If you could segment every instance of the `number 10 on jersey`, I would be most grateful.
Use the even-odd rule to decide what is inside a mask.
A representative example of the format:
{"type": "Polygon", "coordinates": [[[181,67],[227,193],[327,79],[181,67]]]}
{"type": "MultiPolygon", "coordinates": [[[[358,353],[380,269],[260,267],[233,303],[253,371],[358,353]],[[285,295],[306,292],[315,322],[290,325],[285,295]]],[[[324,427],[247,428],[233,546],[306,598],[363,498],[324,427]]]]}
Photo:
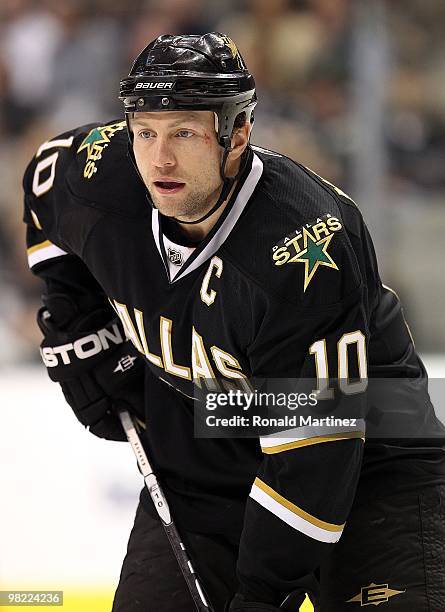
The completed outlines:
{"type": "MultiPolygon", "coordinates": [[[[364,335],[360,330],[344,334],[337,343],[338,381],[339,388],[344,394],[348,395],[365,392],[368,383],[367,372],[366,343],[366,339],[364,335]],[[358,378],[352,381],[349,372],[349,352],[354,344],[356,348],[358,378]]],[[[322,339],[313,343],[309,349],[309,354],[314,355],[317,380],[317,387],[316,391],[318,400],[329,399],[333,399],[334,395],[334,390],[329,384],[329,362],[326,339],[322,339]]]]}

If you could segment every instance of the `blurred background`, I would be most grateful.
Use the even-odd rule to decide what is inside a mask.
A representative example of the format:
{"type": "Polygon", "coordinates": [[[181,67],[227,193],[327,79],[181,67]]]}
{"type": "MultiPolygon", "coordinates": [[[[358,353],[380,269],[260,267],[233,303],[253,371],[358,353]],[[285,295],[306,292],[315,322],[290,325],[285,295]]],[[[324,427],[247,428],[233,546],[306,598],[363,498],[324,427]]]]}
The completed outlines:
{"type": "Polygon", "coordinates": [[[257,82],[259,102],[253,135],[253,142],[277,150],[305,164],[350,194],[359,204],[370,227],[376,245],[383,280],[400,294],[419,350],[436,353],[445,350],[445,284],[442,263],[445,253],[445,2],[437,0],[151,0],[2,0],[0,7],[0,331],[0,364],[36,362],[39,332],[33,322],[40,295],[40,283],[31,276],[25,262],[20,181],[26,165],[40,143],[69,128],[92,121],[100,123],[122,115],[117,96],[119,79],[127,74],[133,58],[152,39],[162,33],[223,31],[235,40],[257,82]]]}
{"type": "MultiPolygon", "coordinates": [[[[1,407],[9,412],[9,427],[22,428],[15,406],[33,404],[33,428],[52,452],[61,451],[54,463],[49,457],[39,473],[49,488],[71,464],[61,464],[62,458],[82,456],[82,477],[77,486],[84,489],[87,476],[102,495],[93,513],[86,496],[84,505],[77,503],[79,529],[89,523],[80,541],[94,541],[94,533],[106,528],[111,542],[121,538],[110,572],[116,580],[136,498],[136,482],[129,493],[118,467],[124,451],[132,474],[135,469],[128,450],[110,451],[105,463],[102,443],[77,428],[72,420],[67,431],[59,399],[38,362],[40,335],[34,322],[42,287],[26,268],[20,180],[26,165],[41,143],[63,131],[86,122],[101,123],[123,115],[117,99],[119,79],[128,73],[132,60],[151,39],[163,33],[202,33],[216,29],[232,36],[257,81],[259,101],[253,135],[254,143],[274,149],[304,163],[351,195],[361,207],[375,241],[383,281],[399,293],[418,348],[427,360],[432,375],[445,377],[445,78],[445,1],[437,0],[1,0],[0,7],[0,366],[1,407]],[[59,432],[65,442],[55,448],[51,432],[59,432]],[[40,394],[43,413],[37,410],[36,395],[40,394]],[[113,515],[119,498],[119,517],[113,515]],[[100,520],[106,514],[110,523],[100,520]]],[[[0,428],[0,440],[6,457],[23,475],[0,481],[22,499],[28,460],[8,430],[0,428]]],[[[10,578],[22,566],[25,577],[33,573],[31,558],[22,553],[12,562],[0,554],[0,572],[10,578]]],[[[15,551],[18,529],[16,504],[3,506],[16,531],[2,521],[2,541],[15,551]]],[[[77,532],[68,537],[61,526],[59,547],[53,540],[47,575],[54,571],[62,550],[70,551],[77,532]]],[[[49,522],[69,510],[73,488],[66,489],[66,499],[52,498],[49,522]]],[[[80,577],[92,572],[94,556],[86,555],[80,577]]],[[[63,571],[77,573],[68,563],[63,571]]]]}

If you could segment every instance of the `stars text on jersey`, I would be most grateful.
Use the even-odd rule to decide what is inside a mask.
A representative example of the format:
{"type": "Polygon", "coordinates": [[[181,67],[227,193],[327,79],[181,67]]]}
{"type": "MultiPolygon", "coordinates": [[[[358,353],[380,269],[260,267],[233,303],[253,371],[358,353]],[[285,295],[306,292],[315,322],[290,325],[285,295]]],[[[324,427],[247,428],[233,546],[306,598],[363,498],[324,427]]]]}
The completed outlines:
{"type": "Polygon", "coordinates": [[[126,128],[126,121],[122,121],[114,124],[103,126],[98,126],[92,129],[84,139],[80,145],[77,151],[78,154],[85,150],[87,151],[87,156],[83,174],[84,178],[90,179],[97,170],[96,161],[101,159],[104,148],[108,146],[111,137],[117,132],[126,128]]]}
{"type": "Polygon", "coordinates": [[[338,267],[328,251],[328,248],[336,232],[342,230],[342,225],[337,218],[328,214],[310,223],[308,223],[294,231],[274,245],[272,249],[272,259],[275,266],[281,266],[290,263],[303,263],[305,271],[303,291],[307,291],[306,290],[314,276],[320,266],[331,268],[338,271],[338,267]]]}

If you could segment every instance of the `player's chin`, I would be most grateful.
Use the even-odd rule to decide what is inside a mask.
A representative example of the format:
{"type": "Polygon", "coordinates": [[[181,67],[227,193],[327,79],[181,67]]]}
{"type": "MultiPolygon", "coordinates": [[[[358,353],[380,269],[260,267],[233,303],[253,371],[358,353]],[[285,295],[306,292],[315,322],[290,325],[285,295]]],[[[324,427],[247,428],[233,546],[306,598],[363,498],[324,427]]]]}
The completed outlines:
{"type": "Polygon", "coordinates": [[[153,198],[154,205],[159,211],[163,215],[167,217],[175,217],[182,216],[184,213],[183,198],[178,198],[177,201],[174,197],[170,196],[167,198],[153,198]]]}
{"type": "Polygon", "coordinates": [[[163,214],[167,216],[175,216],[175,214],[178,210],[182,210],[183,206],[182,205],[185,199],[183,194],[169,194],[165,196],[156,192],[149,188],[150,195],[153,202],[156,208],[163,214]]]}

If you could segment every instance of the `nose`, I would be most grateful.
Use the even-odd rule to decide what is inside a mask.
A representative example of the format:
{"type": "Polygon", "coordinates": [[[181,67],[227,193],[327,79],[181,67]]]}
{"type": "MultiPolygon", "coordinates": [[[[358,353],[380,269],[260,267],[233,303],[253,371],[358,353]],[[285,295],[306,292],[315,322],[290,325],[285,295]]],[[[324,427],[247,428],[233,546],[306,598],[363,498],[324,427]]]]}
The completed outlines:
{"type": "Polygon", "coordinates": [[[158,135],[156,138],[152,151],[153,155],[152,160],[153,166],[159,169],[167,167],[169,168],[173,167],[176,163],[176,161],[171,143],[169,141],[167,137],[162,137],[158,135]]]}

